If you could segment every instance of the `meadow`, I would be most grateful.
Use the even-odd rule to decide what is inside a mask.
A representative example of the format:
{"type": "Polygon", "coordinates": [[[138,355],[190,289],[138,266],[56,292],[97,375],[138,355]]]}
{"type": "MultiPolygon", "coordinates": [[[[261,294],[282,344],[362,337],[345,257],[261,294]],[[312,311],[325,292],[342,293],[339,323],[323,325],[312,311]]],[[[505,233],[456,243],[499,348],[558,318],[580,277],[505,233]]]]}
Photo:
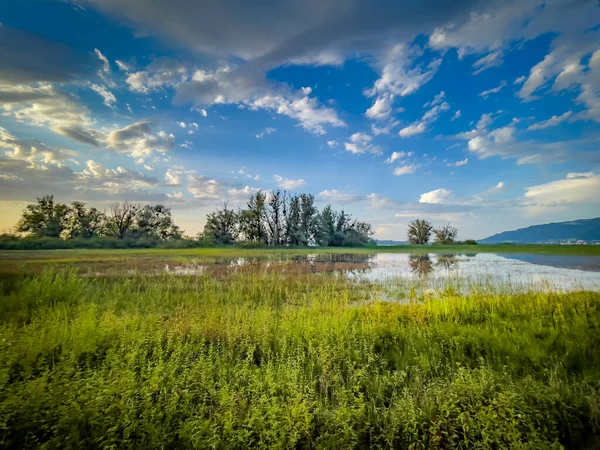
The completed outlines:
{"type": "MultiPolygon", "coordinates": [[[[172,252],[161,250],[99,251],[1,252],[0,257],[0,448],[409,448],[600,448],[600,292],[561,292],[513,288],[475,280],[451,279],[435,290],[419,289],[420,280],[396,280],[385,285],[351,279],[336,271],[311,272],[293,262],[299,250],[198,249],[172,252]],[[178,276],[141,270],[171,261],[247,256],[267,257],[272,251],[290,256],[258,271],[250,267],[178,276]],[[137,269],[96,276],[88,268],[130,263],[137,269]]],[[[596,248],[571,246],[570,250],[596,255],[596,248]]],[[[342,250],[359,256],[367,250],[342,250]]]]}

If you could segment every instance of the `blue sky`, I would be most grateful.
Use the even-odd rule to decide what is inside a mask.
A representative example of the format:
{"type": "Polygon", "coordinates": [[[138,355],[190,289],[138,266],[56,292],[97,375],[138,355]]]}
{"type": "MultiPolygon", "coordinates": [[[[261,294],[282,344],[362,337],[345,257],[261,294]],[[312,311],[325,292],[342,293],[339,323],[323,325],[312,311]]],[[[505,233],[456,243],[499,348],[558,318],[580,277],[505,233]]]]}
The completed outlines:
{"type": "Polygon", "coordinates": [[[13,227],[24,205],[45,194],[54,194],[59,201],[81,200],[102,208],[115,201],[161,203],[170,206],[177,221],[191,236],[203,227],[205,214],[224,204],[242,207],[248,194],[261,188],[313,193],[321,206],[329,203],[373,224],[377,238],[404,240],[407,223],[416,218],[427,218],[435,224],[450,222],[459,228],[459,238],[481,238],[498,232],[538,223],[600,216],[600,7],[597,2],[576,0],[461,1],[265,0],[260,2],[169,0],[24,0],[0,3],[0,196],[3,212],[0,229],[13,227]]]}

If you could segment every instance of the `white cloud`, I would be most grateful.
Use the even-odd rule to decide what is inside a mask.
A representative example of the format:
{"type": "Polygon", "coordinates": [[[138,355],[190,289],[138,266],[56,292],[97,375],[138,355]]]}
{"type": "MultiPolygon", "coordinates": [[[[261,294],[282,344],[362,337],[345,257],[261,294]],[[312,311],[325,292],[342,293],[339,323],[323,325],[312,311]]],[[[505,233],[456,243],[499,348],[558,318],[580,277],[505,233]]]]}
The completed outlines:
{"type": "Polygon", "coordinates": [[[193,174],[188,176],[187,181],[188,179],[187,190],[197,199],[219,199],[223,194],[224,185],[215,179],[200,175],[193,174]]]}
{"type": "Polygon", "coordinates": [[[21,140],[16,138],[5,129],[0,126],[0,148],[7,149],[5,154],[9,159],[26,161],[30,167],[43,168],[47,165],[53,165],[61,167],[65,161],[72,159],[78,154],[71,150],[54,148],[46,145],[36,140],[21,140]]]}
{"type": "Polygon", "coordinates": [[[35,87],[24,85],[12,85],[0,83],[0,106],[5,116],[11,116],[18,120],[32,125],[49,127],[53,129],[90,126],[93,122],[90,116],[89,110],[70,94],[55,88],[49,84],[43,83],[35,87]]]}
{"type": "Polygon", "coordinates": [[[373,137],[365,133],[359,132],[353,134],[350,138],[350,142],[345,142],[344,145],[346,150],[354,154],[362,154],[366,153],[381,154],[381,147],[375,146],[369,143],[373,137]]]}
{"type": "Polygon", "coordinates": [[[303,179],[287,179],[279,175],[274,175],[273,177],[275,181],[276,181],[278,186],[284,189],[292,190],[296,189],[305,184],[305,180],[303,179]]]}
{"type": "Polygon", "coordinates": [[[451,194],[451,191],[442,188],[438,189],[425,193],[421,194],[419,201],[419,203],[440,204],[444,203],[448,198],[451,194]]]}
{"type": "Polygon", "coordinates": [[[483,91],[480,93],[478,95],[484,98],[486,98],[492,94],[495,94],[501,91],[507,84],[506,80],[502,80],[499,86],[483,91]]]}
{"type": "Polygon", "coordinates": [[[335,140],[328,140],[327,143],[330,148],[335,148],[338,144],[339,143],[335,140]]]}
{"type": "Polygon", "coordinates": [[[393,101],[394,97],[393,94],[389,94],[376,99],[371,107],[367,109],[365,114],[368,118],[373,119],[383,119],[387,118],[391,114],[393,105],[393,101]]]}
{"type": "Polygon", "coordinates": [[[188,82],[178,84],[175,102],[192,102],[197,105],[234,104],[253,110],[264,110],[289,117],[299,121],[304,129],[318,135],[325,134],[325,126],[342,127],[346,125],[338,116],[335,110],[323,106],[314,98],[307,96],[308,89],[293,90],[287,85],[280,83],[268,83],[263,80],[250,79],[246,78],[239,72],[230,67],[226,66],[220,68],[213,72],[201,70],[196,70],[188,82]]]}
{"type": "Polygon", "coordinates": [[[157,184],[157,179],[142,173],[118,166],[116,169],[109,169],[103,165],[92,160],[86,162],[86,168],[81,173],[77,174],[77,181],[79,186],[83,186],[98,191],[105,191],[113,194],[117,194],[124,191],[137,190],[152,187],[157,184]]]}
{"type": "Polygon", "coordinates": [[[405,175],[412,174],[416,171],[416,169],[420,167],[419,165],[412,164],[410,165],[406,165],[398,167],[394,169],[393,174],[399,176],[405,175]]]}
{"type": "Polygon", "coordinates": [[[398,160],[404,159],[404,158],[412,156],[413,153],[411,152],[406,153],[402,151],[398,152],[394,151],[390,156],[385,162],[389,164],[393,163],[398,160]]]}
{"type": "Polygon", "coordinates": [[[400,121],[391,121],[384,126],[380,127],[373,123],[371,125],[371,130],[372,134],[376,136],[381,135],[386,135],[390,134],[391,130],[395,127],[400,124],[400,121]]]}
{"type": "Polygon", "coordinates": [[[267,135],[274,133],[277,130],[274,128],[268,127],[262,131],[258,134],[256,136],[257,139],[260,139],[267,135]]]}
{"type": "Polygon", "coordinates": [[[129,73],[125,81],[132,92],[144,94],[149,94],[153,92],[161,91],[167,88],[174,88],[180,83],[188,80],[189,76],[188,69],[184,66],[167,59],[158,59],[147,66],[145,70],[129,73]]]}
{"type": "Polygon", "coordinates": [[[431,106],[429,110],[425,112],[420,121],[415,122],[408,126],[401,129],[398,134],[401,137],[408,137],[423,133],[427,130],[427,125],[436,121],[441,113],[450,110],[450,104],[443,100],[445,97],[445,92],[443,91],[436,95],[432,102],[425,103],[424,107],[431,106]]]}
{"type": "Polygon", "coordinates": [[[431,102],[427,102],[422,106],[425,107],[434,106],[440,104],[445,100],[446,96],[445,92],[441,90],[441,92],[437,94],[431,102]]]}
{"type": "Polygon", "coordinates": [[[516,85],[524,83],[527,78],[527,76],[520,76],[514,80],[513,85],[516,85]]]}
{"type": "Polygon", "coordinates": [[[431,80],[441,64],[441,59],[432,60],[427,66],[415,65],[415,60],[421,53],[421,49],[415,46],[409,47],[404,44],[396,44],[380,58],[381,76],[374,84],[373,88],[364,93],[369,97],[375,97],[374,103],[366,112],[367,117],[377,119],[384,119],[390,116],[395,96],[401,97],[409,95],[416,91],[424,84],[431,80]]]}
{"type": "Polygon", "coordinates": [[[184,175],[182,171],[177,169],[168,168],[165,174],[165,183],[170,186],[180,186],[182,183],[183,177],[184,175]]]}
{"type": "Polygon", "coordinates": [[[96,84],[90,82],[90,88],[95,92],[103,99],[103,103],[110,108],[114,108],[117,101],[113,93],[109,91],[106,87],[96,84]]]}
{"type": "Polygon", "coordinates": [[[135,158],[142,160],[148,157],[154,153],[166,153],[174,147],[174,135],[161,131],[155,134],[151,133],[150,123],[142,121],[127,126],[121,129],[114,130],[109,133],[106,139],[106,148],[125,153],[135,158]]]}
{"type": "Polygon", "coordinates": [[[527,128],[528,131],[537,130],[541,130],[556,126],[560,124],[566,120],[572,115],[572,111],[568,111],[563,114],[559,116],[555,115],[548,119],[544,121],[539,122],[532,125],[527,128]]]}
{"type": "Polygon", "coordinates": [[[417,122],[419,123],[412,124],[408,126],[401,129],[398,133],[400,137],[408,137],[420,134],[426,131],[426,126],[425,122],[417,122]]]}
{"type": "Polygon", "coordinates": [[[336,189],[326,189],[318,194],[319,198],[326,202],[336,204],[346,204],[356,202],[361,200],[361,197],[354,194],[342,192],[336,189]]]}
{"type": "Polygon", "coordinates": [[[487,114],[482,114],[479,120],[476,125],[477,129],[484,129],[488,127],[494,120],[492,112],[487,114]]]}
{"type": "Polygon", "coordinates": [[[180,127],[185,129],[187,126],[188,125],[184,122],[177,122],[177,125],[180,127]]]}
{"type": "Polygon", "coordinates": [[[458,161],[451,163],[447,163],[447,166],[456,167],[460,167],[466,165],[468,162],[468,158],[464,158],[466,159],[458,161]]]}
{"type": "Polygon", "coordinates": [[[462,114],[460,109],[458,110],[457,110],[451,119],[451,121],[453,121],[461,117],[462,114]]]}
{"type": "Polygon", "coordinates": [[[564,179],[526,188],[525,198],[539,205],[550,206],[560,204],[583,203],[599,203],[600,199],[597,194],[600,190],[600,175],[592,172],[587,173],[568,173],[564,179]]]}
{"type": "Polygon", "coordinates": [[[479,59],[473,63],[473,68],[477,69],[472,74],[476,75],[490,68],[500,66],[503,62],[503,58],[504,54],[502,50],[496,50],[479,59]]]}

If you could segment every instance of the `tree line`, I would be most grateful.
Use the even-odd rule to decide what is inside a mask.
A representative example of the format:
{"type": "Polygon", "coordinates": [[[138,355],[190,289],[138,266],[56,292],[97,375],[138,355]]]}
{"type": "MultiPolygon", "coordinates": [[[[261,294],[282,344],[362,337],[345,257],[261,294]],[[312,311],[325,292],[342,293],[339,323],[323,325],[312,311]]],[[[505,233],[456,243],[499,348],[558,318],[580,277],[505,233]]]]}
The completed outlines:
{"type": "Polygon", "coordinates": [[[418,219],[411,222],[408,227],[407,236],[409,243],[415,245],[428,245],[433,235],[433,243],[437,245],[450,245],[454,244],[477,245],[477,242],[473,240],[457,241],[458,231],[457,229],[448,223],[436,228],[429,222],[426,220],[418,219]]]}
{"type": "Polygon", "coordinates": [[[234,210],[226,205],[221,209],[208,214],[204,228],[195,238],[185,237],[173,220],[170,209],[162,205],[143,205],[127,202],[113,203],[104,212],[77,201],[68,205],[56,202],[52,195],[43,196],[34,203],[27,206],[15,228],[18,235],[1,235],[0,248],[28,248],[22,241],[27,240],[31,248],[39,248],[41,243],[62,248],[77,247],[134,247],[173,246],[178,247],[241,244],[245,245],[282,247],[323,246],[360,246],[373,244],[371,224],[353,219],[346,211],[334,211],[330,204],[321,211],[315,206],[314,196],[309,194],[290,194],[285,191],[259,191],[250,195],[245,208],[234,210]]]}
{"type": "Polygon", "coordinates": [[[374,243],[372,238],[373,232],[370,224],[353,219],[351,215],[343,211],[335,211],[329,204],[320,211],[315,205],[314,195],[309,194],[291,195],[285,191],[278,190],[270,192],[259,191],[251,195],[245,209],[234,211],[225,205],[222,209],[209,214],[203,231],[199,237],[208,243],[223,244],[230,244],[242,241],[253,244],[278,247],[283,246],[299,247],[312,245],[325,246],[361,246],[374,243]]]}

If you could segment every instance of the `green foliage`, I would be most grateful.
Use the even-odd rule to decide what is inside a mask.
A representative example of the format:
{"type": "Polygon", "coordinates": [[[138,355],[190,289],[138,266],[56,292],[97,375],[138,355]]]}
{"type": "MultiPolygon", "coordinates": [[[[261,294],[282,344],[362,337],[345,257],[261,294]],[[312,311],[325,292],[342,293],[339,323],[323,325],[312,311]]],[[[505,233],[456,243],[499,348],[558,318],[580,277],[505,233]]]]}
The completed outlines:
{"type": "Polygon", "coordinates": [[[433,229],[432,224],[425,220],[417,219],[409,224],[408,231],[407,235],[409,243],[419,245],[425,245],[429,243],[431,237],[431,233],[433,229]]]}
{"type": "Polygon", "coordinates": [[[434,244],[439,245],[450,245],[454,243],[458,234],[457,228],[453,227],[449,223],[447,224],[433,229],[434,236],[435,236],[434,240],[434,244]]]}
{"type": "Polygon", "coordinates": [[[37,199],[37,204],[27,205],[16,228],[17,232],[26,233],[35,237],[59,237],[65,228],[66,224],[66,219],[69,209],[66,205],[54,202],[53,195],[47,195],[37,199]]]}
{"type": "Polygon", "coordinates": [[[351,282],[335,275],[290,274],[279,270],[254,272],[233,271],[221,277],[204,275],[98,279],[77,276],[72,272],[48,272],[18,280],[0,292],[0,448],[304,448],[597,448],[600,441],[600,352],[600,293],[565,294],[471,289],[463,296],[450,289],[407,304],[363,301],[376,286],[351,282]]]}

